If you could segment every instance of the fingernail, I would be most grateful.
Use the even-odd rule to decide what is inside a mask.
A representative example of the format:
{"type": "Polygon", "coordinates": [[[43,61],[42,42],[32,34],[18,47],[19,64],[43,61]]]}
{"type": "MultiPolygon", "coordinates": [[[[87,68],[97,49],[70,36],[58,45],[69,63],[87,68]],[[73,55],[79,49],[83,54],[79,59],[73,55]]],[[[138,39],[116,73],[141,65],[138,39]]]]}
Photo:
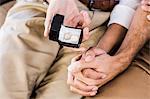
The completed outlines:
{"type": "Polygon", "coordinates": [[[150,22],[150,15],[148,15],[147,18],[150,22]]]}
{"type": "Polygon", "coordinates": [[[92,96],[96,95],[97,91],[90,93],[91,97],[92,96]]]}
{"type": "Polygon", "coordinates": [[[98,87],[95,87],[91,90],[93,91],[97,91],[98,89],[98,87]]]}

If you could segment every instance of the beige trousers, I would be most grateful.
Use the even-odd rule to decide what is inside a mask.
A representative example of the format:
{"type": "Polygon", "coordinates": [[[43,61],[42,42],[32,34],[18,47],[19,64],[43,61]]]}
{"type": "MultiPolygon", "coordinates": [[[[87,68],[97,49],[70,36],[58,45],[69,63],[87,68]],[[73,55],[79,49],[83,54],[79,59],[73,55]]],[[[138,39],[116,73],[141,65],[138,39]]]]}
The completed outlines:
{"type": "MultiPolygon", "coordinates": [[[[30,3],[20,2],[15,5],[9,12],[3,25],[0,30],[0,98],[3,99],[84,99],[82,98],[89,99],[148,99],[150,96],[149,92],[150,90],[150,76],[149,67],[150,63],[149,52],[149,43],[144,47],[133,62],[131,66],[123,73],[117,77],[112,81],[99,89],[98,95],[94,97],[83,97],[79,95],[72,93],[69,89],[66,83],[67,75],[67,67],[72,57],[76,56],[80,52],[73,52],[72,50],[65,48],[59,49],[59,45],[56,42],[50,41],[46,38],[43,37],[45,15],[46,11],[46,6],[40,3],[30,3]]],[[[98,27],[107,20],[109,16],[109,13],[97,11],[94,15],[92,20],[91,29],[94,29],[91,31],[92,35],[88,41],[82,43],[82,46],[90,47],[91,46],[96,45],[98,41],[106,29],[105,27],[98,27]]],[[[87,10],[87,8],[80,4],[78,4],[80,8],[87,10]]],[[[91,16],[92,16],[92,12],[89,12],[91,16]]]]}

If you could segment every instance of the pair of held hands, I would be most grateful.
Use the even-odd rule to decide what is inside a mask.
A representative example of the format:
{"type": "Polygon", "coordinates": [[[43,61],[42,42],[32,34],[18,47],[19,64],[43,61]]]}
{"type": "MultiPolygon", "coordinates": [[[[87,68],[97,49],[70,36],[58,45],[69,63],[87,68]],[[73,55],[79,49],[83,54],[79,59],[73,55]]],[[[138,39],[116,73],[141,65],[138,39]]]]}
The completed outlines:
{"type": "MultiPolygon", "coordinates": [[[[84,96],[92,96],[96,95],[97,92],[99,87],[103,85],[112,79],[118,74],[124,70],[126,66],[122,66],[124,65],[128,65],[130,64],[125,64],[120,62],[117,56],[112,56],[108,55],[105,51],[99,48],[94,47],[86,51],[85,50],[85,49],[81,49],[83,50],[85,51],[83,54],[76,57],[72,59],[71,63],[68,68],[68,78],[67,82],[69,86],[70,84],[70,90],[76,93],[80,94],[84,96]]],[[[77,27],[83,28],[83,32],[84,32],[83,36],[83,40],[88,40],[89,36],[90,36],[88,27],[89,27],[91,21],[89,16],[88,16],[87,12],[83,11],[79,12],[79,11],[75,2],[77,0],[49,0],[49,4],[47,12],[47,14],[45,22],[45,27],[44,36],[46,36],[47,37],[50,30],[52,17],[56,14],[58,13],[59,14],[65,15],[65,18],[64,23],[66,26],[77,27]]],[[[142,0],[141,4],[144,11],[146,11],[150,12],[150,0],[142,0]]],[[[149,16],[148,14],[147,19],[150,20],[150,15],[149,16]]],[[[80,49],[78,49],[78,50],[82,50],[80,49]]]]}

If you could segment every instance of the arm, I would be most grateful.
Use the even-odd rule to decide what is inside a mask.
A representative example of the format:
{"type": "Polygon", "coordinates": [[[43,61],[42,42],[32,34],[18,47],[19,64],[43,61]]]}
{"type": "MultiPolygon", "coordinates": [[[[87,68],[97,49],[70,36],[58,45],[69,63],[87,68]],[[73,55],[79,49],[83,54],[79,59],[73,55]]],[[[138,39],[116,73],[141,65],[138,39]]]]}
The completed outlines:
{"type": "Polygon", "coordinates": [[[115,6],[115,7],[111,14],[110,19],[108,26],[109,26],[108,29],[103,37],[102,37],[97,46],[98,47],[106,51],[107,52],[108,52],[116,45],[120,43],[123,39],[126,33],[127,28],[128,29],[131,22],[136,9],[138,4],[139,4],[140,0],[120,0],[119,4],[115,6]]]}
{"type": "MultiPolygon", "coordinates": [[[[81,58],[80,60],[73,63],[69,66],[68,70],[74,75],[76,79],[78,79],[88,85],[89,86],[84,86],[84,89],[87,89],[90,85],[90,87],[96,86],[100,87],[105,84],[111,80],[127,68],[137,53],[142,47],[150,38],[150,32],[149,34],[150,29],[150,27],[149,29],[150,23],[146,18],[146,17],[148,13],[143,11],[142,11],[141,7],[139,7],[136,12],[130,27],[124,40],[120,48],[116,54],[117,55],[111,56],[107,54],[103,54],[95,57],[95,59],[91,61],[87,62],[83,61],[85,60],[81,58]],[[96,80],[84,78],[81,76],[75,76],[81,73],[79,72],[81,71],[88,68],[90,68],[94,69],[99,72],[104,73],[103,76],[104,74],[103,78],[102,75],[101,78],[96,80]],[[105,74],[107,75],[104,75],[105,74]]],[[[74,89],[71,91],[87,96],[91,96],[95,95],[97,93],[94,91],[96,90],[89,91],[88,89],[88,91],[80,89],[77,89],[81,87],[75,87],[80,84],[72,84],[73,87],[74,85],[74,89]],[[94,93],[92,92],[95,92],[95,94],[92,94],[92,95],[88,92],[94,93]]],[[[88,74],[84,74],[85,77],[92,78],[88,76],[90,75],[88,74]]],[[[103,74],[99,74],[101,75],[103,74]]]]}
{"type": "Polygon", "coordinates": [[[120,59],[121,62],[126,63],[130,63],[139,50],[140,50],[145,43],[146,42],[150,39],[150,32],[149,34],[150,29],[149,28],[150,24],[146,18],[146,16],[149,14],[146,12],[142,11],[141,7],[139,7],[136,12],[131,25],[127,34],[120,48],[116,54],[116,58],[117,56],[119,60],[120,59]]]}
{"type": "Polygon", "coordinates": [[[120,43],[123,39],[126,33],[126,31],[127,29],[122,26],[118,24],[114,23],[115,24],[110,25],[104,35],[100,40],[97,46],[98,47],[106,51],[107,52],[108,52],[116,45],[120,43]]]}

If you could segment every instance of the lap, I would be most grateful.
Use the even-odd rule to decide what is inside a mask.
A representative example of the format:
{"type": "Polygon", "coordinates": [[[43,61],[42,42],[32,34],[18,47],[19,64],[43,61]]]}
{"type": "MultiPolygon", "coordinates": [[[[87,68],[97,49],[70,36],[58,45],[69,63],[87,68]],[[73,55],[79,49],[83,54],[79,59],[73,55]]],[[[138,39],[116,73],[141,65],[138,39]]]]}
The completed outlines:
{"type": "MultiPolygon", "coordinates": [[[[3,71],[1,76],[0,77],[1,81],[0,86],[3,86],[0,90],[2,93],[0,93],[2,97],[1,98],[9,99],[11,95],[11,99],[21,99],[26,99],[31,96],[30,95],[32,92],[33,87],[37,87],[39,83],[43,78],[47,72],[54,60],[57,54],[59,47],[57,43],[52,42],[47,39],[46,40],[43,36],[44,28],[44,22],[46,10],[46,8],[43,4],[37,3],[18,2],[14,7],[10,9],[8,13],[5,21],[3,25],[0,30],[0,52],[1,50],[0,58],[6,61],[0,61],[1,66],[0,70],[3,71]],[[7,75],[3,74],[5,73],[9,73],[7,75]],[[16,91],[20,89],[20,92],[16,91]],[[4,93],[8,93],[7,95],[5,94],[4,93]],[[11,85],[16,84],[13,86],[11,85]]],[[[86,44],[84,45],[88,45],[90,44],[86,44]]]]}
{"type": "MultiPolygon", "coordinates": [[[[16,18],[15,25],[12,24],[14,20],[11,20],[11,22],[6,20],[6,22],[3,26],[2,29],[7,30],[8,35],[10,32],[15,33],[15,37],[18,37],[12,40],[15,42],[10,42],[9,45],[18,46],[18,49],[22,48],[23,50],[20,51],[25,51],[25,49],[31,47],[31,45],[30,46],[25,44],[32,44],[33,44],[35,49],[39,49],[38,51],[33,49],[29,49],[33,52],[38,53],[38,54],[32,56],[32,59],[28,61],[32,62],[30,61],[32,60],[36,66],[38,62],[38,64],[41,70],[44,67],[40,67],[41,66],[43,66],[40,61],[37,61],[38,60],[36,56],[36,55],[40,56],[44,54],[45,58],[41,59],[47,61],[43,63],[46,63],[46,69],[48,69],[49,65],[52,64],[58,49],[58,45],[56,48],[56,52],[54,54],[52,50],[50,52],[50,54],[48,49],[47,48],[51,50],[51,45],[47,44],[47,41],[43,42],[41,37],[42,34],[35,35],[35,31],[38,31],[38,33],[43,33],[43,25],[39,24],[41,22],[43,23],[43,19],[40,21],[35,21],[38,20],[36,18],[32,20],[28,21],[28,23],[23,23],[16,18]],[[25,35],[20,36],[19,37],[17,33],[22,33],[24,34],[25,32],[28,34],[27,28],[24,28],[24,25],[29,25],[28,26],[32,32],[30,36],[25,35]],[[20,27],[22,23],[22,25],[21,32],[19,27],[17,31],[16,31],[14,27],[18,25],[18,23],[20,27]],[[52,56],[50,59],[49,55],[45,56],[45,51],[52,56]],[[36,22],[37,24],[36,26],[32,25],[36,22]],[[36,41],[32,42],[31,42],[34,38],[35,40],[36,41]],[[23,46],[20,47],[20,44],[23,44],[23,46]],[[22,39],[18,38],[22,36],[22,39]],[[38,48],[36,44],[40,44],[38,46],[38,48]],[[26,41],[28,42],[24,42],[24,40],[26,41]],[[49,47],[46,46],[48,45],[49,47]]],[[[149,76],[148,72],[143,71],[148,69],[137,66],[137,64],[134,64],[123,73],[112,81],[101,88],[100,87],[100,91],[97,96],[91,98],[100,99],[100,98],[105,99],[109,99],[111,96],[111,99],[115,99],[119,98],[126,97],[129,99],[134,97],[141,99],[144,95],[146,99],[148,95],[147,93],[150,89],[148,87],[149,76]],[[144,90],[147,89],[148,91],[144,90]]],[[[59,99],[79,99],[83,97],[81,96],[70,92],[70,91],[66,83],[67,75],[67,67],[72,57],[79,53],[77,52],[73,52],[67,49],[62,49],[59,54],[56,60],[56,61],[50,69],[47,75],[37,88],[35,92],[36,96],[37,99],[48,99],[52,98],[59,99]]],[[[26,85],[27,80],[25,71],[26,70],[30,71],[28,77],[32,76],[33,78],[34,73],[31,66],[31,68],[22,68],[24,74],[23,74],[25,78],[24,78],[19,74],[19,76],[14,76],[17,77],[17,81],[16,78],[14,80],[16,84],[17,82],[21,80],[20,78],[22,78],[24,83],[22,85],[26,85]]],[[[86,42],[82,45],[87,46],[91,46],[95,45],[101,34],[96,34],[96,36],[93,36],[91,40],[88,41],[90,42],[86,42]]],[[[17,71],[17,69],[13,67],[13,68],[8,67],[8,68],[4,69],[7,71],[9,69],[14,72],[12,73],[10,72],[8,79],[13,79],[12,77],[13,75],[11,74],[18,72],[16,73],[22,73],[19,67],[17,71]]],[[[21,57],[20,56],[19,51],[17,50],[16,51],[16,47],[12,47],[15,48],[15,49],[11,52],[15,51],[16,55],[17,56],[21,57]]],[[[10,87],[14,82],[10,83],[10,80],[8,84],[10,88],[14,89],[15,88],[13,87],[10,87]]],[[[28,65],[25,59],[23,66],[28,65]]],[[[22,94],[22,95],[26,96],[27,92],[22,94]]],[[[21,82],[19,88],[22,89],[21,82]]],[[[143,62],[139,62],[141,58],[139,58],[138,62],[141,63],[143,62]]],[[[20,98],[21,95],[18,95],[18,99],[20,98]]],[[[144,63],[148,61],[144,59],[144,62],[144,63]]],[[[37,73],[36,69],[38,69],[34,67],[34,68],[37,73]]],[[[31,15],[29,19],[33,17],[31,15]]],[[[4,40],[8,40],[10,38],[8,38],[4,40]]],[[[18,83],[17,86],[14,87],[18,88],[18,83]]],[[[23,87],[27,89],[27,86],[23,87]]],[[[15,60],[14,62],[18,61],[19,60],[15,60]]],[[[13,36],[14,38],[14,34],[10,36],[13,36]]],[[[105,31],[102,28],[103,32],[105,31]]],[[[2,36],[3,34],[0,33],[2,36]]],[[[3,32],[4,33],[7,31],[3,32]]],[[[51,44],[54,45],[56,44],[51,44]]],[[[16,58],[19,59],[18,57],[16,58]]],[[[17,66],[19,65],[14,65],[17,66]]],[[[5,68],[1,69],[2,70],[5,68]]],[[[22,90],[25,91],[27,90],[22,90]]],[[[88,98],[90,97],[85,97],[88,98]]]]}
{"type": "Polygon", "coordinates": [[[0,30],[0,74],[1,72],[0,79],[0,95],[2,99],[28,99],[30,96],[34,87],[36,87],[43,78],[48,70],[48,69],[53,62],[56,56],[59,49],[59,45],[57,43],[50,41],[47,39],[43,37],[44,27],[44,21],[43,12],[41,11],[35,10],[35,6],[32,6],[32,9],[28,9],[28,6],[21,7],[14,6],[8,13],[5,23],[3,25],[0,30]],[[25,9],[20,9],[23,7],[25,9]]]}
{"type": "MultiPolygon", "coordinates": [[[[67,67],[70,63],[71,59],[75,56],[81,52],[76,52],[71,50],[67,48],[62,48],[59,52],[55,62],[51,67],[48,73],[37,89],[35,89],[35,93],[33,97],[36,97],[36,99],[47,99],[55,97],[55,99],[80,99],[82,96],[75,94],[71,93],[67,85],[67,67]]],[[[105,31],[105,27],[101,27],[96,29],[91,32],[92,34],[91,38],[87,41],[83,43],[82,42],[82,46],[86,47],[90,47],[97,43],[99,40],[101,36],[104,32],[105,31]]]]}
{"type": "MultiPolygon", "coordinates": [[[[59,60],[53,65],[48,74],[43,81],[39,87],[36,91],[36,95],[37,95],[36,99],[47,99],[56,97],[54,98],[57,99],[91,99],[136,99],[148,99],[148,97],[150,97],[149,93],[150,89],[150,75],[145,69],[141,68],[137,62],[138,62],[142,63],[136,58],[128,69],[119,75],[114,79],[100,88],[99,87],[99,91],[97,95],[93,97],[83,97],[74,93],[71,92],[68,87],[66,82],[67,78],[67,65],[68,65],[71,58],[77,54],[77,53],[72,54],[67,52],[63,52],[65,50],[62,50],[62,52],[64,54],[60,54],[58,58],[59,60]]],[[[146,53],[148,54],[144,46],[140,53],[146,53]]],[[[150,61],[146,61],[141,65],[143,66],[150,65],[146,62],[150,62],[150,61]]]]}

